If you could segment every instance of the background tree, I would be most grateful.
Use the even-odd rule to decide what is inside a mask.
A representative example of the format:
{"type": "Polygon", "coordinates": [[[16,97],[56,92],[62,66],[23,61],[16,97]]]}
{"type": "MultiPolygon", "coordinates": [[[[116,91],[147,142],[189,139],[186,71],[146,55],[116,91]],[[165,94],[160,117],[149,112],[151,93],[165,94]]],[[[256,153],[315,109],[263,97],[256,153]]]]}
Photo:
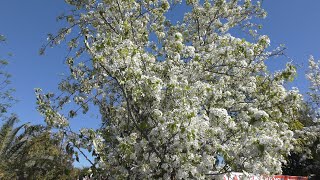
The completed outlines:
{"type": "Polygon", "coordinates": [[[0,158],[1,162],[0,169],[0,177],[2,178],[6,177],[5,175],[8,171],[12,171],[12,170],[9,164],[11,160],[12,161],[16,160],[16,158],[21,152],[23,148],[26,144],[27,139],[23,137],[25,136],[18,136],[19,131],[26,125],[23,125],[16,128],[13,127],[18,118],[14,117],[11,117],[10,119],[5,122],[2,126],[0,130],[0,158]]]}
{"type": "Polygon", "coordinates": [[[44,95],[37,89],[38,109],[44,115],[49,126],[59,128],[63,133],[68,134],[68,139],[75,148],[87,148],[97,158],[92,164],[92,170],[105,178],[153,179],[157,178],[172,179],[205,179],[208,175],[233,171],[244,171],[253,173],[268,174],[281,173],[281,164],[292,149],[295,141],[294,133],[302,103],[302,97],[296,89],[288,90],[284,89],[284,83],[293,79],[295,72],[295,67],[289,63],[285,70],[272,74],[266,70],[265,60],[282,52],[281,48],[268,52],[270,41],[268,37],[257,33],[260,27],[249,21],[254,18],[262,18],[266,15],[259,1],[255,2],[248,0],[207,0],[202,2],[195,0],[187,0],[183,6],[192,10],[184,14],[182,22],[172,22],[166,16],[169,11],[180,5],[181,1],[156,0],[102,1],[78,1],[70,0],[66,1],[76,9],[69,15],[62,15],[60,19],[66,19],[70,26],[60,30],[57,36],[49,35],[49,43],[44,47],[58,44],[74,29],[76,37],[72,37],[68,44],[72,55],[67,60],[70,70],[70,77],[61,82],[59,87],[64,93],[57,97],[50,93],[44,95]],[[84,129],[77,135],[69,130],[68,119],[74,117],[81,111],[85,113],[95,105],[100,111],[102,126],[95,131],[91,129],[84,129]],[[246,39],[233,36],[231,29],[240,27],[251,35],[246,39]],[[65,115],[59,111],[71,100],[80,108],[72,109],[65,115]],[[223,167],[216,163],[219,155],[226,161],[223,167]],[[89,60],[82,60],[89,56],[89,60]]]}
{"type": "Polygon", "coordinates": [[[77,178],[77,171],[72,167],[73,160],[72,155],[67,154],[62,143],[61,138],[52,135],[53,133],[47,130],[41,126],[32,126],[25,130],[28,135],[29,139],[27,143],[22,152],[20,157],[12,161],[11,162],[10,166],[15,168],[15,172],[11,173],[12,177],[16,177],[24,179],[73,179],[77,178]]]}
{"type": "Polygon", "coordinates": [[[60,138],[52,136],[52,133],[41,126],[30,126],[24,125],[17,128],[13,128],[14,120],[10,120],[1,128],[1,136],[5,133],[7,133],[6,138],[1,143],[2,147],[1,156],[1,167],[0,165],[1,178],[12,179],[72,179],[77,178],[77,170],[72,167],[73,160],[72,155],[67,154],[63,149],[60,138]],[[26,127],[23,131],[22,127],[26,127]]]}
{"type": "MultiPolygon", "coordinates": [[[[0,99],[0,117],[3,121],[7,119],[5,118],[8,118],[3,116],[7,115],[8,108],[9,108],[17,101],[13,98],[12,93],[14,90],[14,89],[9,87],[11,75],[5,71],[5,67],[8,65],[8,61],[7,60],[0,56],[0,99]]],[[[0,45],[6,41],[6,40],[5,36],[0,34],[0,45]]]]}
{"type": "MultiPolygon", "coordinates": [[[[14,128],[15,123],[18,121],[17,117],[14,115],[7,116],[7,110],[12,104],[14,100],[11,95],[12,89],[7,86],[11,83],[9,82],[10,75],[4,69],[9,62],[1,57],[0,58],[0,79],[1,77],[0,84],[0,116],[2,123],[0,131],[0,158],[1,162],[0,169],[0,177],[3,177],[3,175],[6,171],[6,169],[9,169],[8,164],[8,159],[13,159],[20,153],[21,147],[25,145],[26,141],[22,136],[18,136],[19,131],[25,126],[25,124],[18,127],[14,128]]],[[[5,36],[0,34],[0,44],[6,41],[5,36]]]]}

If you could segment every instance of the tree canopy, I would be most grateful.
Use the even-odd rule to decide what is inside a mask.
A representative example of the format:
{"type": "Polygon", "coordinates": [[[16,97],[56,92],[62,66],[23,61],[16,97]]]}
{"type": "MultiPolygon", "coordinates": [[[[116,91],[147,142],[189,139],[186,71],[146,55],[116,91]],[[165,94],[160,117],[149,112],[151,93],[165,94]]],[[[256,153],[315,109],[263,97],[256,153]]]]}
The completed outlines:
{"type": "Polygon", "coordinates": [[[57,35],[49,35],[49,42],[46,46],[54,46],[67,38],[71,54],[66,61],[70,68],[70,76],[61,82],[59,87],[63,94],[57,97],[52,94],[42,94],[41,89],[37,91],[38,109],[44,115],[49,126],[55,127],[69,135],[69,140],[74,147],[92,149],[95,160],[92,164],[92,169],[96,170],[100,176],[112,178],[145,178],[184,179],[193,178],[202,179],[211,174],[235,171],[242,171],[259,174],[270,174],[281,173],[281,165],[286,162],[286,158],[297,143],[295,132],[302,129],[303,125],[300,121],[300,113],[305,108],[302,97],[297,89],[287,90],[283,84],[293,80],[297,69],[289,62],[284,70],[273,73],[267,71],[265,62],[268,58],[282,54],[282,47],[269,51],[270,40],[268,36],[259,34],[260,25],[256,24],[258,18],[264,18],[267,14],[261,7],[261,2],[246,0],[219,0],[207,1],[188,0],[184,2],[164,0],[92,1],[76,1],[70,0],[66,2],[75,8],[71,13],[60,17],[68,22],[69,26],[60,30],[57,35]],[[76,117],[80,110],[84,113],[95,107],[99,109],[102,125],[98,130],[84,129],[78,135],[69,131],[69,119],[76,117]],[[172,22],[167,16],[168,12],[174,11],[176,6],[184,6],[191,9],[180,22],[172,22]],[[80,107],[64,113],[60,110],[71,102],[80,107]],[[234,33],[234,28],[240,28],[248,35],[243,38],[234,33]],[[219,163],[219,157],[224,158],[224,163],[219,163]]]}
{"type": "MultiPolygon", "coordinates": [[[[320,62],[310,58],[307,78],[310,82],[310,90],[307,96],[303,96],[297,88],[290,88],[286,85],[295,79],[297,69],[290,61],[283,70],[272,72],[267,70],[266,60],[283,55],[285,50],[283,46],[272,48],[270,38],[259,31],[262,27],[259,23],[267,14],[262,6],[262,1],[236,0],[65,0],[73,9],[58,17],[66,26],[54,34],[49,34],[47,43],[40,49],[40,54],[44,53],[47,47],[53,47],[65,42],[68,46],[68,55],[65,61],[69,68],[69,75],[58,84],[61,93],[57,95],[53,93],[43,93],[41,89],[36,89],[37,109],[43,115],[46,125],[35,125],[28,123],[16,126],[18,119],[15,115],[8,115],[8,109],[13,103],[12,90],[8,87],[10,75],[0,70],[0,109],[0,117],[3,121],[0,131],[0,178],[15,179],[73,179],[82,177],[100,179],[206,179],[214,175],[232,172],[240,172],[264,175],[283,174],[304,176],[312,174],[319,175],[320,162],[319,149],[320,62]],[[92,111],[102,120],[98,129],[83,128],[78,132],[72,130],[70,120],[92,111]],[[79,161],[79,156],[83,157],[90,163],[90,167],[75,169],[72,164],[74,160],[79,161]],[[176,9],[180,6],[185,9],[182,19],[171,18],[169,14],[182,13],[176,9]]],[[[0,69],[8,64],[6,60],[0,60],[0,69]]],[[[6,40],[4,36],[0,35],[0,43],[6,40]]]]}

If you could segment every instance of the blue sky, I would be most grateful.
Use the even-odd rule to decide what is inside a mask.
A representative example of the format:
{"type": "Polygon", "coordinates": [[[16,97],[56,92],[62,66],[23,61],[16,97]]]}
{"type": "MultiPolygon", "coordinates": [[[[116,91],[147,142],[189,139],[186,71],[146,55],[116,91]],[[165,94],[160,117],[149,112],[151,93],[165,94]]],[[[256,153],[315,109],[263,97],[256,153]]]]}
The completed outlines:
{"type": "MultiPolygon", "coordinates": [[[[0,3],[0,34],[4,34],[7,38],[7,43],[0,45],[0,57],[9,59],[10,64],[7,70],[13,75],[12,79],[12,85],[16,90],[15,96],[19,101],[12,109],[13,112],[17,113],[22,122],[43,123],[43,119],[36,110],[34,88],[42,88],[45,92],[57,90],[57,86],[61,78],[63,73],[68,73],[68,69],[64,63],[64,58],[67,52],[63,46],[58,47],[48,50],[44,56],[39,56],[38,51],[42,44],[46,43],[46,34],[55,32],[62,26],[61,22],[56,22],[56,17],[68,9],[63,0],[2,0],[0,3]],[[11,57],[4,55],[9,51],[15,55],[11,57]]],[[[305,78],[305,72],[307,65],[309,56],[314,55],[316,59],[320,57],[320,12],[318,9],[320,6],[320,0],[273,0],[267,1],[265,0],[263,6],[268,11],[268,17],[262,21],[263,27],[262,33],[270,36],[271,44],[275,47],[280,44],[285,44],[287,48],[286,54],[299,66],[299,73],[297,79],[289,85],[298,87],[301,92],[305,93],[308,85],[305,78]]],[[[284,58],[270,59],[267,63],[272,71],[283,68],[288,59],[284,58]]],[[[73,127],[77,129],[81,127],[90,126],[96,126],[89,120],[73,122],[73,127]]],[[[183,10],[178,10],[183,14],[183,10]]]]}
{"type": "MultiPolygon", "coordinates": [[[[308,59],[312,54],[316,59],[320,59],[320,12],[318,8],[320,5],[320,1],[316,0],[310,0],[306,1],[300,0],[273,0],[267,1],[265,0],[263,5],[268,14],[267,18],[263,21],[262,20],[264,26],[262,32],[266,34],[270,37],[272,46],[275,46],[281,44],[285,44],[287,48],[286,55],[292,59],[294,64],[298,65],[298,76],[295,81],[290,84],[292,86],[298,87],[302,93],[306,93],[308,84],[305,78],[305,73],[308,66],[308,59]]],[[[269,68],[272,70],[283,68],[286,60],[285,58],[280,58],[276,59],[273,59],[268,62],[269,68]]]]}

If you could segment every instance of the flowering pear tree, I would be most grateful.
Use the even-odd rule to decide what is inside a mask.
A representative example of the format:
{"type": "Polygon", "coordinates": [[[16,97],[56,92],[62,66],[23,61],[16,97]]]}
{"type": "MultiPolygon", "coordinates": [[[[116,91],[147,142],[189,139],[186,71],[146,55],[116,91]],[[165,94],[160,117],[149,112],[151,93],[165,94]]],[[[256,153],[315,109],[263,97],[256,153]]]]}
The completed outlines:
{"type": "Polygon", "coordinates": [[[268,37],[257,33],[260,27],[249,21],[255,18],[264,18],[266,14],[259,1],[241,0],[187,0],[183,2],[176,0],[67,0],[66,2],[75,8],[69,15],[62,15],[60,19],[66,19],[70,26],[60,30],[56,36],[49,34],[49,43],[43,48],[56,45],[67,39],[71,54],[66,61],[70,68],[70,76],[60,83],[59,88],[63,93],[57,97],[52,94],[43,94],[37,89],[38,109],[45,117],[47,125],[61,129],[68,137],[70,147],[93,149],[95,160],[91,167],[106,178],[123,179],[187,179],[191,178],[204,179],[211,174],[238,171],[266,174],[281,173],[281,165],[292,148],[294,140],[292,126],[295,122],[303,98],[296,89],[288,90],[284,89],[284,83],[293,79],[296,68],[289,63],[284,70],[272,74],[267,71],[264,61],[270,57],[281,54],[281,48],[271,52],[266,50],[271,43],[268,37]],[[80,110],[84,113],[98,107],[102,125],[98,130],[84,129],[77,134],[69,130],[69,118],[75,118],[80,110]],[[178,6],[187,7],[191,12],[185,12],[182,22],[171,22],[167,15],[175,11],[178,6]],[[250,34],[247,39],[239,38],[229,31],[237,27],[250,34]],[[65,113],[71,102],[78,107],[65,113]],[[223,157],[224,163],[218,162],[223,157]]]}

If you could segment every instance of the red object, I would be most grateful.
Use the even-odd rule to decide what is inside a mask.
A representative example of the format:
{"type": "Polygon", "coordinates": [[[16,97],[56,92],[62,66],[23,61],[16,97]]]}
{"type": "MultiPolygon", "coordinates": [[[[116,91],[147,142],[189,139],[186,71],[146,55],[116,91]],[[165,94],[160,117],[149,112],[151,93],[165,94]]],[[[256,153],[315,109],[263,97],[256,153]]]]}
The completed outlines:
{"type": "Polygon", "coordinates": [[[308,180],[308,177],[300,176],[294,176],[280,175],[275,175],[274,177],[273,175],[273,180],[308,180]]]}
{"type": "MultiPolygon", "coordinates": [[[[246,179],[253,180],[308,180],[308,177],[304,176],[297,176],[279,175],[258,175],[248,174],[248,178],[247,176],[246,179]]],[[[217,175],[214,177],[216,177],[221,180],[239,180],[244,178],[242,177],[246,176],[242,173],[232,172],[230,173],[217,175]]]]}

